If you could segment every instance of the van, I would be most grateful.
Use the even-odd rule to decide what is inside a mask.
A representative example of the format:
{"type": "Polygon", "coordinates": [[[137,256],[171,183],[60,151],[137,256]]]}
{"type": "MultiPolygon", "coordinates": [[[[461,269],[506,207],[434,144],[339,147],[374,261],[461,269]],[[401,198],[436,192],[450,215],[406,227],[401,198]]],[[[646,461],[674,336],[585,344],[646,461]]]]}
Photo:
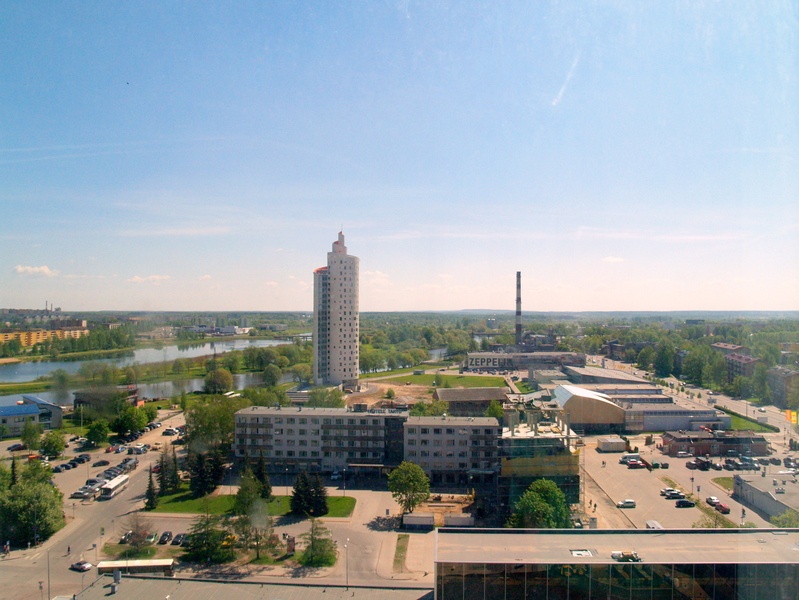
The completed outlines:
{"type": "Polygon", "coordinates": [[[640,453],[628,453],[622,455],[619,460],[619,464],[627,464],[631,460],[640,461],[640,453]]]}
{"type": "Polygon", "coordinates": [[[679,451],[676,455],[677,458],[689,458],[693,455],[691,453],[683,451],[679,451]]]}
{"type": "Polygon", "coordinates": [[[631,499],[625,499],[617,503],[617,507],[620,508],[636,508],[636,504],[635,500],[631,499]]]}

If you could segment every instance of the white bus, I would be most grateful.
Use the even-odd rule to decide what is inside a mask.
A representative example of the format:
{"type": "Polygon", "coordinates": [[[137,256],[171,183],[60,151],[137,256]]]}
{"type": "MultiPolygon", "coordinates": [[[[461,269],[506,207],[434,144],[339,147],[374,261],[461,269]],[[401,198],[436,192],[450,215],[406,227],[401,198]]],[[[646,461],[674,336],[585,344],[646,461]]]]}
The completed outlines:
{"type": "Polygon", "coordinates": [[[102,561],[97,564],[97,574],[112,573],[117,570],[121,572],[134,574],[141,573],[159,573],[165,576],[170,577],[174,576],[174,559],[130,560],[102,561]]]}
{"type": "Polygon", "coordinates": [[[100,499],[111,499],[127,487],[129,480],[129,476],[125,474],[122,474],[104,484],[101,489],[100,499]]]}

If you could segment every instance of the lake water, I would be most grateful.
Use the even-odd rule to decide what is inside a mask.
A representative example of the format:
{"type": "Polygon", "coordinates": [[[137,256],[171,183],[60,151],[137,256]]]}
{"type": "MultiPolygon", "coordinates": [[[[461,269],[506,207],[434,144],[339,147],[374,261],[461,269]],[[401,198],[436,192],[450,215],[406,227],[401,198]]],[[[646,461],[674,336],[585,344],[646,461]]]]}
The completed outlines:
{"type": "Polygon", "coordinates": [[[77,373],[83,364],[90,363],[111,364],[117,367],[126,367],[136,363],[141,364],[172,361],[179,358],[191,358],[209,355],[214,353],[221,354],[234,350],[243,350],[248,347],[264,347],[282,345],[290,342],[275,340],[256,340],[236,339],[228,340],[212,341],[183,346],[173,345],[166,346],[160,349],[152,348],[137,349],[122,357],[72,361],[67,360],[13,363],[0,365],[0,383],[18,383],[32,381],[40,377],[46,376],[56,370],[62,369],[71,375],[77,373]]]}

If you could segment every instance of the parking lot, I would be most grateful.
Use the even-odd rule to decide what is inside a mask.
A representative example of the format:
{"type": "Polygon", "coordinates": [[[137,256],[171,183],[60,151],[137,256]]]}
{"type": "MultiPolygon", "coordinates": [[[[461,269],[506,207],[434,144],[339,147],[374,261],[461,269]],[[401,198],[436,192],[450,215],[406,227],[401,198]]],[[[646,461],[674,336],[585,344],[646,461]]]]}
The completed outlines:
{"type": "MultiPolygon", "coordinates": [[[[586,490],[586,510],[590,516],[596,516],[600,527],[618,527],[628,522],[628,527],[645,528],[647,521],[656,520],[666,528],[689,528],[703,516],[698,507],[678,508],[676,499],[669,500],[660,495],[660,489],[673,487],[684,492],[686,496],[704,504],[709,496],[719,497],[720,501],[730,506],[731,511],[726,517],[736,523],[740,522],[743,507],[731,498],[727,490],[711,480],[721,477],[732,477],[735,473],[760,476],[756,471],[702,471],[685,468],[689,458],[664,457],[654,446],[645,448],[643,438],[631,440],[631,445],[638,446],[642,457],[649,462],[666,460],[669,464],[669,469],[629,469],[625,464],[619,464],[620,453],[601,453],[596,451],[595,439],[588,438],[586,442],[584,464],[587,475],[596,483],[594,487],[587,481],[586,490]],[[626,499],[633,499],[636,503],[636,508],[618,508],[615,504],[626,499]]],[[[754,523],[759,527],[769,527],[768,522],[747,509],[745,521],[754,523]]],[[[768,473],[782,468],[772,465],[763,469],[768,473]]]]}

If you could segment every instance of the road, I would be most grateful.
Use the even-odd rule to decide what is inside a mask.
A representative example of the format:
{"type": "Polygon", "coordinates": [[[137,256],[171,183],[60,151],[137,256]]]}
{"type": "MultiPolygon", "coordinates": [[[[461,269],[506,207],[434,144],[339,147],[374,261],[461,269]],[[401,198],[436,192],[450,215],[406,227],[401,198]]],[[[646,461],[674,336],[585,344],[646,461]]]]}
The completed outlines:
{"type": "MultiPolygon", "coordinates": [[[[49,598],[58,594],[71,595],[80,591],[83,583],[88,584],[95,576],[94,570],[84,574],[69,570],[70,564],[85,559],[94,565],[101,556],[100,549],[110,539],[116,541],[123,530],[126,516],[142,507],[147,484],[148,466],[157,462],[159,453],[151,452],[139,456],[139,468],[132,472],[128,488],[115,498],[105,501],[82,501],[69,499],[69,495],[83,484],[86,479],[109,467],[91,467],[92,462],[107,458],[114,466],[127,455],[106,453],[99,450],[90,453],[93,459],[77,468],[54,475],[54,480],[65,497],[64,509],[67,525],[39,547],[13,550],[10,556],[2,560],[0,573],[1,597],[38,600],[49,593],[49,598]]],[[[161,436],[162,427],[145,434],[138,442],[154,444],[170,438],[161,436]]],[[[182,416],[167,417],[163,411],[160,416],[165,426],[182,424],[182,416]]]]}

